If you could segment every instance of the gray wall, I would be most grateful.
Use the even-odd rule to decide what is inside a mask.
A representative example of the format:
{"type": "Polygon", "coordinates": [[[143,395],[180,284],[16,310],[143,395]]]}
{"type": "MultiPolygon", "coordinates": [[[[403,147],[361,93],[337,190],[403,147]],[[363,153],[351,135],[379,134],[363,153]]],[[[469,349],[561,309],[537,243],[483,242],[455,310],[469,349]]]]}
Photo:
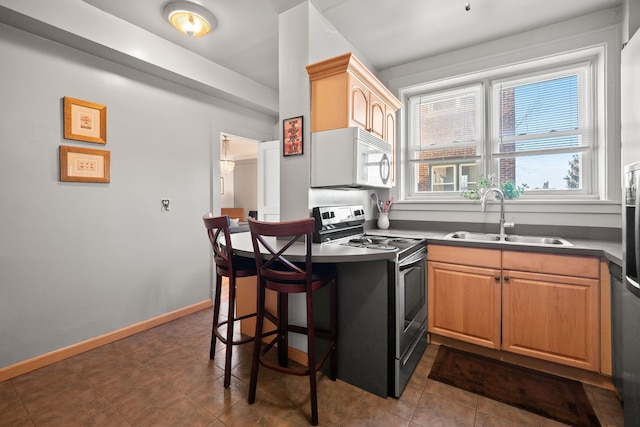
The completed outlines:
{"type": "MultiPolygon", "coordinates": [[[[280,119],[304,115],[304,154],[300,156],[292,156],[281,159],[280,182],[281,180],[280,211],[282,220],[290,220],[308,216],[313,206],[338,204],[363,204],[367,209],[368,218],[374,218],[370,207],[369,191],[319,189],[310,189],[310,146],[311,142],[310,123],[310,83],[306,69],[306,65],[349,52],[353,52],[367,64],[365,58],[345,39],[333,28],[313,5],[307,1],[281,14],[279,18],[280,84],[280,119]]],[[[389,190],[383,190],[378,192],[386,198],[389,190]]]]}
{"type": "Polygon", "coordinates": [[[0,55],[2,62],[0,117],[0,305],[0,368],[209,299],[212,285],[209,249],[201,219],[202,213],[219,210],[219,135],[222,130],[262,140],[273,139],[275,118],[240,107],[0,24],[0,55]],[[60,145],[111,150],[111,184],[63,183],[58,180],[58,149],[60,145]],[[62,97],[67,96],[107,105],[107,145],[63,140],[62,97]],[[169,213],[160,212],[160,198],[171,198],[173,207],[169,213]]]}

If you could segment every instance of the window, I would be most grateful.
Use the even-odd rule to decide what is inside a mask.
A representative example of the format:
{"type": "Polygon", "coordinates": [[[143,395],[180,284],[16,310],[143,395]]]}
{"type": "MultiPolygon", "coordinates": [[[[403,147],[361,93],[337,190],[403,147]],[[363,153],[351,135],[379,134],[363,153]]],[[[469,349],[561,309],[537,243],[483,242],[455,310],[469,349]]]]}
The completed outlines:
{"type": "Polygon", "coordinates": [[[527,184],[527,194],[562,195],[591,194],[592,159],[595,155],[595,146],[592,142],[593,124],[591,63],[585,62],[563,67],[503,78],[498,71],[479,79],[478,83],[412,95],[408,99],[408,166],[407,195],[416,198],[456,194],[475,184],[481,176],[495,176],[502,183],[509,181],[517,185],[527,184]]]}
{"type": "Polygon", "coordinates": [[[460,191],[470,182],[476,182],[476,159],[479,159],[483,141],[483,100],[482,85],[476,84],[471,86],[414,96],[409,98],[409,140],[411,141],[410,156],[413,172],[412,186],[415,194],[434,192],[449,192],[460,191]]]}
{"type": "Polygon", "coordinates": [[[588,172],[589,162],[585,161],[591,147],[591,119],[589,81],[589,65],[575,68],[526,78],[493,82],[493,96],[496,112],[493,116],[494,141],[492,153],[495,163],[493,169],[502,182],[527,183],[529,191],[544,190],[567,190],[582,192],[588,190],[582,175],[588,172]]]}

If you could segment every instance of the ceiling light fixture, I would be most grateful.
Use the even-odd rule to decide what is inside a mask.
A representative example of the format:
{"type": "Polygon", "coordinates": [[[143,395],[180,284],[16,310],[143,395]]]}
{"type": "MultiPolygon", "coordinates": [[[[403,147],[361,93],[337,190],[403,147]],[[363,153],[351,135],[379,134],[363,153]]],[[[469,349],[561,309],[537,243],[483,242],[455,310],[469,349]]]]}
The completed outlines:
{"type": "Polygon", "coordinates": [[[165,18],[171,25],[184,34],[190,37],[199,37],[208,34],[215,28],[216,22],[214,15],[205,8],[197,4],[186,1],[169,1],[163,8],[163,14],[165,18]]]}
{"type": "Polygon", "coordinates": [[[227,152],[229,145],[229,140],[226,135],[223,135],[222,148],[223,146],[223,157],[220,161],[220,167],[222,175],[227,175],[233,171],[235,167],[235,161],[228,159],[227,152]]]}

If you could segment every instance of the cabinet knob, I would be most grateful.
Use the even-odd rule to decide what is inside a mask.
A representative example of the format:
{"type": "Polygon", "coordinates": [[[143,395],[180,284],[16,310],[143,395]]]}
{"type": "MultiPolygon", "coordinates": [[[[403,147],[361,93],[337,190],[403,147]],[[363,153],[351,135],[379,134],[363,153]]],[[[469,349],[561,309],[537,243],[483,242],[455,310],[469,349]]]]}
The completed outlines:
{"type": "Polygon", "coordinates": [[[509,280],[509,276],[505,276],[504,279],[505,282],[508,282],[509,280]]]}
{"type": "Polygon", "coordinates": [[[500,281],[500,276],[496,275],[495,278],[496,283],[498,281],[500,281]]]}

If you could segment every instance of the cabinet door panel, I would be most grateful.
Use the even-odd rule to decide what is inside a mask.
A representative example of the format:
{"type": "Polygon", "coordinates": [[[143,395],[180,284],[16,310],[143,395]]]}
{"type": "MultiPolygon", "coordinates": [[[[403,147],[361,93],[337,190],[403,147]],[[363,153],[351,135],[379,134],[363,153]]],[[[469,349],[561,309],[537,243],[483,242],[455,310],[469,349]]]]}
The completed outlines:
{"type": "Polygon", "coordinates": [[[381,99],[374,94],[370,92],[370,129],[368,129],[370,132],[381,139],[384,139],[385,135],[385,122],[386,108],[384,104],[381,99]]]}
{"type": "Polygon", "coordinates": [[[480,268],[433,262],[428,263],[428,332],[457,339],[490,348],[500,348],[500,270],[480,268]]]}
{"type": "Polygon", "coordinates": [[[357,126],[366,130],[368,127],[368,121],[367,121],[369,109],[369,104],[368,89],[361,85],[356,84],[352,84],[351,89],[351,126],[357,126]]]}
{"type": "Polygon", "coordinates": [[[512,271],[505,270],[502,293],[502,333],[503,349],[509,351],[594,371],[599,371],[599,303],[598,280],[512,271]]]}
{"type": "MultiPolygon", "coordinates": [[[[396,134],[395,123],[395,112],[391,113],[387,112],[386,116],[385,135],[385,140],[395,148],[395,138],[396,134]]],[[[394,156],[395,154],[395,149],[394,150],[394,156]]]]}
{"type": "Polygon", "coordinates": [[[385,135],[383,139],[387,141],[391,145],[393,154],[392,167],[392,182],[395,187],[396,175],[396,159],[400,158],[396,152],[395,137],[396,133],[395,124],[395,112],[392,113],[388,111],[386,112],[385,135]]]}

